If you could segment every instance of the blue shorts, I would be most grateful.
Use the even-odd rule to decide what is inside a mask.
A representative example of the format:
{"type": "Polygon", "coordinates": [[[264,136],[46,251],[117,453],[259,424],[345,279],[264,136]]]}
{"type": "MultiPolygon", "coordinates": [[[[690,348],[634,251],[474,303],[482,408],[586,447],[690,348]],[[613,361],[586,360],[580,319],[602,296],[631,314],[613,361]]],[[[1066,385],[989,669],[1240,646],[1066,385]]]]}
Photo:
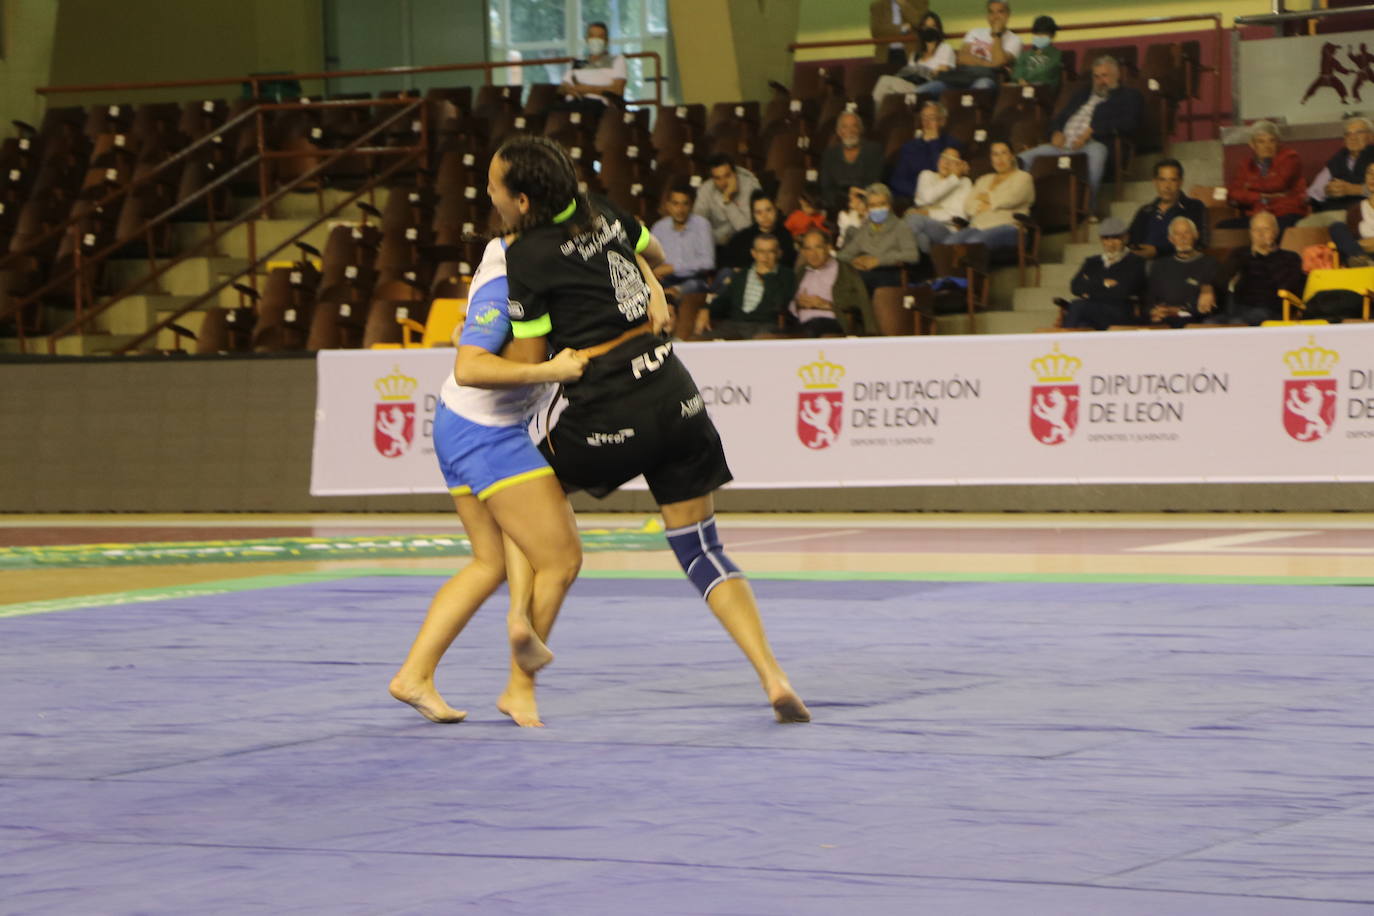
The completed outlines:
{"type": "Polygon", "coordinates": [[[541,476],[552,476],[554,472],[530,439],[525,426],[492,427],[476,423],[455,414],[441,400],[436,410],[433,431],[433,440],[437,458],[449,489],[453,495],[475,494],[480,501],[503,489],[541,476]]]}

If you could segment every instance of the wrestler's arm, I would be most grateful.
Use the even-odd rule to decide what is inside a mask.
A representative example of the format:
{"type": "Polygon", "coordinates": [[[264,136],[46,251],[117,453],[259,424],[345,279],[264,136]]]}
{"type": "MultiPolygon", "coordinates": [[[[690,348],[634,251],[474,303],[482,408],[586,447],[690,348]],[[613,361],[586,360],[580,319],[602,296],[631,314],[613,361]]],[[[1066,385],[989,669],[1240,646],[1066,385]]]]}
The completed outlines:
{"type": "Polygon", "coordinates": [[[650,291],[650,300],[648,308],[649,319],[652,332],[656,334],[665,334],[671,330],[674,324],[672,312],[668,305],[662,286],[652,268],[646,254],[651,249],[657,249],[661,259],[662,252],[658,242],[654,238],[644,252],[637,253],[636,258],[642,274],[650,291]]]}
{"type": "Polygon", "coordinates": [[[460,385],[482,388],[505,388],[545,382],[567,382],[580,378],[588,360],[576,350],[566,348],[551,359],[543,360],[546,350],[545,337],[513,340],[500,356],[476,345],[460,345],[455,360],[454,377],[460,385]]]}

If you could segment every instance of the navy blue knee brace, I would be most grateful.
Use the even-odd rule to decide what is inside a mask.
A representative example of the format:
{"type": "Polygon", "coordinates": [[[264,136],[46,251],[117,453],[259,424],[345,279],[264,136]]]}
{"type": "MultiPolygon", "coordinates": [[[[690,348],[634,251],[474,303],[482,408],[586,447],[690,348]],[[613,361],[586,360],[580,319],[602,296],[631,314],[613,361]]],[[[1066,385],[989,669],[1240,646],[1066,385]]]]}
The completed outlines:
{"type": "Polygon", "coordinates": [[[741,578],[743,574],[724,553],[717,533],[715,520],[713,516],[699,523],[666,531],[668,541],[688,577],[705,599],[718,584],[730,578],[741,578]]]}

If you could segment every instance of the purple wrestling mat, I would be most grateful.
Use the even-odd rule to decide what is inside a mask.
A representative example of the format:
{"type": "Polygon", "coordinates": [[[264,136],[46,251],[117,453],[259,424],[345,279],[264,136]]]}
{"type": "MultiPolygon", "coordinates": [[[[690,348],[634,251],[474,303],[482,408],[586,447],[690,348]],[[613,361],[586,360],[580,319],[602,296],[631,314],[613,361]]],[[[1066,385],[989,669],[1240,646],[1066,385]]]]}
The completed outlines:
{"type": "Polygon", "coordinates": [[[756,581],[775,650],[816,717],[812,725],[775,726],[751,670],[682,580],[583,580],[575,587],[551,643],[559,658],[542,679],[543,730],[518,730],[491,706],[504,681],[503,600],[482,611],[440,668],[440,690],[471,717],[462,725],[431,725],[384,692],[440,579],[397,575],[0,619],[0,912],[7,914],[243,913],[1024,914],[1355,914],[1374,907],[1374,591],[1352,587],[756,581]]]}

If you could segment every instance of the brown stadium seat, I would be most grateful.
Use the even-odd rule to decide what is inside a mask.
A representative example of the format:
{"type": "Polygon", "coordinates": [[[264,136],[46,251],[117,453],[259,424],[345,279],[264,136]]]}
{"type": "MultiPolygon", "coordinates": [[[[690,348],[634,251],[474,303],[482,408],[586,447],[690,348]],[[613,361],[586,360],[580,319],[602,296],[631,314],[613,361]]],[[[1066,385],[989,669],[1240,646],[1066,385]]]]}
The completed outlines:
{"type": "Polygon", "coordinates": [[[400,344],[403,338],[402,327],[397,318],[404,318],[423,323],[427,313],[426,302],[414,286],[402,280],[394,280],[378,284],[368,305],[368,311],[363,333],[362,348],[370,348],[377,344],[400,344]]]}

